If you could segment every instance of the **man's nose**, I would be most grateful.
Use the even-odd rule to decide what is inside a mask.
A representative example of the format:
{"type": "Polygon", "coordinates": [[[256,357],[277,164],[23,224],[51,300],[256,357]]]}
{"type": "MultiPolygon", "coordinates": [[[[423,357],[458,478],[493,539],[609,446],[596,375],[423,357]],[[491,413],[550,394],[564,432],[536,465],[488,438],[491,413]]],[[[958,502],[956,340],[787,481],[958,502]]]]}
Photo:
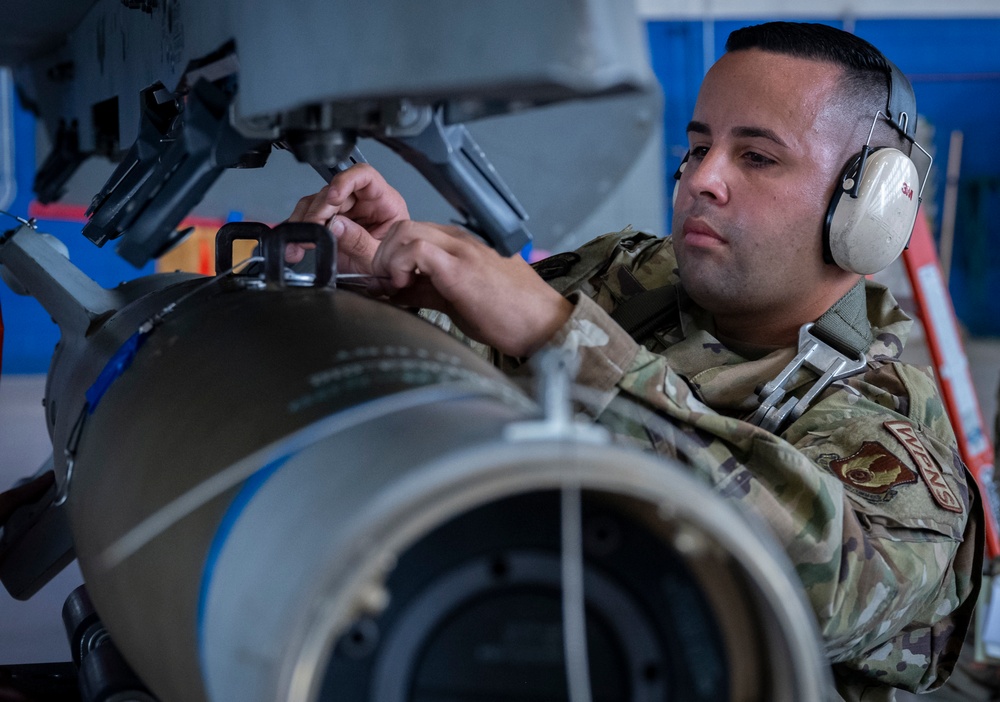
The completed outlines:
{"type": "Polygon", "coordinates": [[[710,149],[700,161],[688,164],[682,179],[687,181],[686,185],[691,195],[696,198],[707,197],[721,204],[728,202],[729,196],[729,183],[731,172],[731,165],[725,154],[717,149],[710,149]]]}

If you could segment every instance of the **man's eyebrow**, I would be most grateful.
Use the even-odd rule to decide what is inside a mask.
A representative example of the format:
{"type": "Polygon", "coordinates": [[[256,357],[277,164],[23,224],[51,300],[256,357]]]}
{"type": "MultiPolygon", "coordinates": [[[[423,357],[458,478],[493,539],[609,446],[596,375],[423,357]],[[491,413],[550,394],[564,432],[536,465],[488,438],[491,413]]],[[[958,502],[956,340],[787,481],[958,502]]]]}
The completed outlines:
{"type": "Polygon", "coordinates": [[[737,137],[744,138],[764,138],[770,140],[783,147],[787,148],[787,144],[779,137],[777,133],[770,129],[761,127],[745,126],[740,127],[733,127],[732,134],[737,137]]]}
{"type": "MultiPolygon", "coordinates": [[[[741,138],[764,138],[772,141],[779,145],[787,148],[786,142],[779,137],[777,133],[770,129],[762,127],[748,126],[741,126],[732,128],[731,133],[735,136],[741,138]]],[[[711,135],[711,128],[705,123],[693,120],[687,124],[687,132],[707,135],[711,135]]]]}

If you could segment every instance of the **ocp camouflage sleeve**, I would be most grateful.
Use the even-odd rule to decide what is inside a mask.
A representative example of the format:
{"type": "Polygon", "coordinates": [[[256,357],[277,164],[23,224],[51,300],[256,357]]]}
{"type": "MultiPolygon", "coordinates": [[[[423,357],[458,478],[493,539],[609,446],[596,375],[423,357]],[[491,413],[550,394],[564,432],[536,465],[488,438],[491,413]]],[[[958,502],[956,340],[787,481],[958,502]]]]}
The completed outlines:
{"type": "MultiPolygon", "coordinates": [[[[666,418],[688,442],[665,442],[649,427],[631,429],[636,439],[660,449],[664,442],[676,445],[694,471],[721,492],[764,517],[792,560],[816,614],[844,699],[892,699],[887,685],[923,691],[940,685],[954,665],[977,594],[982,553],[981,518],[968,518],[982,511],[978,497],[955,448],[955,441],[932,377],[887,356],[870,357],[867,373],[834,385],[779,437],[704,403],[698,385],[681,376],[664,356],[636,343],[610,317],[607,310],[615,303],[596,287],[569,295],[575,313],[552,341],[580,354],[578,382],[596,392],[590,411],[605,421],[618,422],[608,414],[613,401],[624,396],[666,418]]],[[[603,269],[609,277],[621,277],[616,270],[603,269]]]]}

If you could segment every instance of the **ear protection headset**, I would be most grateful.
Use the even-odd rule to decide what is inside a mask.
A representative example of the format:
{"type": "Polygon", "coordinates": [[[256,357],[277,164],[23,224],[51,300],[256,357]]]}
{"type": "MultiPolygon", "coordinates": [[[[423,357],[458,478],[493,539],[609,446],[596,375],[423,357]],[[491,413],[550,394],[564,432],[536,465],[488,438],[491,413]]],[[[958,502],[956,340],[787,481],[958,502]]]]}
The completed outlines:
{"type": "Polygon", "coordinates": [[[859,153],[852,157],[843,170],[828,208],[823,233],[824,260],[850,272],[866,275],[880,271],[892,263],[907,245],[912,231],[921,199],[923,183],[930,168],[929,162],[924,179],[920,179],[912,159],[901,151],[890,147],[871,147],[871,139],[879,119],[884,119],[908,141],[925,154],[930,162],[930,155],[914,140],[917,118],[915,97],[910,82],[895,65],[886,59],[889,93],[885,112],[876,112],[867,141],[859,153]]]}

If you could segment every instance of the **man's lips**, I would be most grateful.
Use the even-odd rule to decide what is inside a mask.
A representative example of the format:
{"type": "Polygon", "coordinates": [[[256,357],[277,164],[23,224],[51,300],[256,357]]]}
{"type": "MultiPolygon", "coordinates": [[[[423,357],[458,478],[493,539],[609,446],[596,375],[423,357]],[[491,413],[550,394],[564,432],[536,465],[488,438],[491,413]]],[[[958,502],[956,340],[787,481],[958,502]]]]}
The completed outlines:
{"type": "Polygon", "coordinates": [[[689,219],[684,222],[682,230],[685,245],[699,247],[716,247],[728,243],[723,237],[703,221],[689,219]]]}

